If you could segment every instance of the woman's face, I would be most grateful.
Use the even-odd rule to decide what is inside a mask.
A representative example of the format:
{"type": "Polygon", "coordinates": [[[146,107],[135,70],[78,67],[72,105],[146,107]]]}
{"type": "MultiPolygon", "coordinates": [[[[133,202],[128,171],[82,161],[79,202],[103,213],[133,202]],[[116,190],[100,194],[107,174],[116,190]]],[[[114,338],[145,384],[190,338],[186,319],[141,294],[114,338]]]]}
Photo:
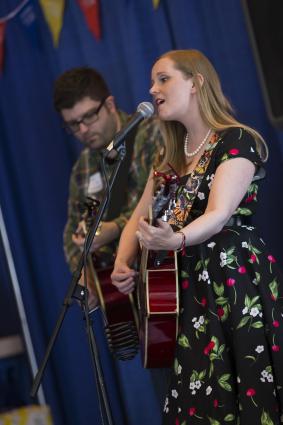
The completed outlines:
{"type": "Polygon", "coordinates": [[[160,119],[169,121],[174,120],[182,122],[184,117],[187,117],[190,110],[191,102],[191,96],[195,91],[192,79],[186,79],[183,73],[175,68],[172,60],[168,58],[162,58],[154,64],[152,71],[152,83],[150,91],[156,108],[157,113],[160,119]]]}

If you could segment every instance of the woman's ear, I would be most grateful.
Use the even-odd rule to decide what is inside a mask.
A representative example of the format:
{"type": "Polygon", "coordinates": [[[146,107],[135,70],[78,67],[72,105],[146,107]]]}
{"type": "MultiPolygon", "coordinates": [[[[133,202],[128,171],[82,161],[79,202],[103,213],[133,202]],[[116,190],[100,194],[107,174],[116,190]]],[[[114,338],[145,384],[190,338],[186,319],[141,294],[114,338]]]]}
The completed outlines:
{"type": "Polygon", "coordinates": [[[204,82],[204,78],[202,74],[198,73],[197,74],[197,78],[200,86],[201,88],[204,82]]]}
{"type": "Polygon", "coordinates": [[[193,82],[192,80],[192,84],[191,88],[193,94],[194,93],[197,91],[197,86],[202,87],[202,86],[204,82],[204,78],[202,74],[198,73],[195,78],[198,80],[198,84],[195,84],[194,80],[193,82]]]}

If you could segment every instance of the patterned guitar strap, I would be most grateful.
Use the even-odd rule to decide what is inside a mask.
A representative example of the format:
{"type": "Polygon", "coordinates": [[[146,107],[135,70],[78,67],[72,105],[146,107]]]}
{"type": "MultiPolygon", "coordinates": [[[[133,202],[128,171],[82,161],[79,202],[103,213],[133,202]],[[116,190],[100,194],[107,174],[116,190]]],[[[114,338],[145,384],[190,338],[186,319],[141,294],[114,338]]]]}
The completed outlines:
{"type": "MultiPolygon", "coordinates": [[[[173,228],[175,230],[183,228],[188,223],[191,210],[202,181],[205,175],[214,150],[217,144],[220,139],[219,135],[214,133],[211,137],[209,142],[205,150],[193,172],[189,175],[185,186],[183,185],[176,187],[176,190],[174,194],[175,199],[171,199],[166,210],[165,211],[162,218],[170,224],[173,228]]],[[[181,179],[175,174],[179,181],[181,179]]]]}

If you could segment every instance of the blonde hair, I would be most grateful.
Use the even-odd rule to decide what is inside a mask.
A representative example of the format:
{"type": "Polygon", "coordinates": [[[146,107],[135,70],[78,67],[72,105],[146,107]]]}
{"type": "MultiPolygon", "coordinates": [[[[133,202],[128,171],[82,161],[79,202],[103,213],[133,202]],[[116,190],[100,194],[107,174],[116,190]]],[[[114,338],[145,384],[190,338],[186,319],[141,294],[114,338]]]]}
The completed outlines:
{"type": "MultiPolygon", "coordinates": [[[[264,162],[268,159],[268,148],[262,136],[255,130],[241,123],[234,118],[233,113],[233,109],[230,103],[223,93],[220,81],[216,71],[210,61],[199,50],[172,50],[160,56],[157,60],[164,58],[168,58],[173,62],[176,69],[181,71],[186,79],[191,78],[197,89],[199,109],[201,117],[206,125],[216,132],[225,130],[232,127],[240,127],[244,129],[254,137],[259,155],[264,162]],[[202,85],[198,77],[200,73],[204,79],[202,85]]],[[[179,171],[183,170],[185,166],[185,158],[183,152],[183,141],[186,131],[185,127],[180,123],[175,121],[161,122],[163,135],[165,139],[166,150],[165,155],[158,169],[168,169],[168,162],[179,171]]]]}

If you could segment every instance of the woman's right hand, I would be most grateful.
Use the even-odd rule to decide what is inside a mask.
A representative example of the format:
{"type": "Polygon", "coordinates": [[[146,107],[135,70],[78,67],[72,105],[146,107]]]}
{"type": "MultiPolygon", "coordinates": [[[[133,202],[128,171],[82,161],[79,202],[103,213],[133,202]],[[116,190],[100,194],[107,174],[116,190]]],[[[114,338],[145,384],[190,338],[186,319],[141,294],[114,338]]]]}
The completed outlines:
{"type": "Polygon", "coordinates": [[[119,262],[115,262],[114,269],[111,275],[112,283],[112,284],[116,286],[119,291],[125,294],[129,294],[129,293],[133,292],[135,285],[135,279],[137,275],[136,271],[128,267],[128,265],[124,263],[119,262]]]}

